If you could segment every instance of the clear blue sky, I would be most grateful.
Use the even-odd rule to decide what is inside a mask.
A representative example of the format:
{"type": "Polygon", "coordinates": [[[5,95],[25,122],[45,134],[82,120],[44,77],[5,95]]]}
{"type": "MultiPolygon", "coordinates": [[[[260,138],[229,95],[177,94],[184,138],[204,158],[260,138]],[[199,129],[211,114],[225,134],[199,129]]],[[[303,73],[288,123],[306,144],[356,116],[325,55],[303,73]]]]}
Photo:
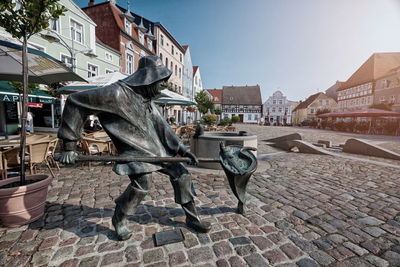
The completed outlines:
{"type": "MultiPolygon", "coordinates": [[[[291,100],[301,100],[318,91],[324,91],[338,80],[345,81],[373,52],[400,52],[400,0],[221,0],[131,0],[131,10],[153,21],[160,21],[182,45],[190,45],[193,64],[200,65],[204,89],[220,88],[224,85],[261,85],[263,101],[278,88],[291,100]]],[[[88,0],[75,0],[81,7],[87,5],[88,0]]],[[[116,0],[122,6],[126,6],[126,0],[116,0]]],[[[96,4],[104,1],[96,0],[96,4]]]]}

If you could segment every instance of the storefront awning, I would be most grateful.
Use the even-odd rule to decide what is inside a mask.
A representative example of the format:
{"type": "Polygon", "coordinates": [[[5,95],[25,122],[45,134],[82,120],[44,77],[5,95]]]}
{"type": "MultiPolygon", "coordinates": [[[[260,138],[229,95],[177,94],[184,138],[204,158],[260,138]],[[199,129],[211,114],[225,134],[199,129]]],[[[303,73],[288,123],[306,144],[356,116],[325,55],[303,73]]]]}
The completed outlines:
{"type": "MultiPolygon", "coordinates": [[[[9,84],[10,83],[4,81],[0,81],[0,102],[19,102],[20,100],[20,95],[17,91],[13,89],[13,86],[9,84]]],[[[56,99],[56,98],[40,90],[36,90],[34,91],[28,95],[28,102],[33,103],[50,104],[54,104],[56,99]]]]}

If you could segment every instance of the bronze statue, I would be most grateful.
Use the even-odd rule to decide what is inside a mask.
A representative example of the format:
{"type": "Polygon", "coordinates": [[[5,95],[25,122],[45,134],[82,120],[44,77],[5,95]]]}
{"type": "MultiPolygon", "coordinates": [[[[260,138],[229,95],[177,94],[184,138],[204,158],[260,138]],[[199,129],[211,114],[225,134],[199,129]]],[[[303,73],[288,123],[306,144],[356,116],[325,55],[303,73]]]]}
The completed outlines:
{"type": "MultiPolygon", "coordinates": [[[[197,158],[187,148],[167,123],[156,107],[152,100],[158,96],[163,88],[163,83],[167,81],[172,73],[157,56],[148,56],[140,58],[138,69],[135,73],[125,79],[101,88],[71,94],[68,98],[63,113],[62,123],[57,136],[64,141],[64,151],[60,158],[60,163],[73,164],[77,158],[76,145],[81,136],[82,128],[86,119],[90,115],[96,115],[99,119],[102,126],[112,140],[120,156],[155,157],[165,157],[178,155],[191,158],[193,164],[197,164],[197,158]]],[[[128,210],[136,208],[149,191],[152,173],[157,171],[169,175],[175,194],[175,202],[181,204],[186,216],[186,225],[200,232],[208,232],[211,228],[210,223],[201,221],[197,213],[193,196],[191,175],[183,164],[174,162],[157,163],[135,162],[117,162],[113,170],[120,175],[128,175],[131,182],[122,195],[115,200],[116,206],[112,220],[117,235],[120,240],[129,239],[132,234],[128,227],[126,218],[128,210]]]]}

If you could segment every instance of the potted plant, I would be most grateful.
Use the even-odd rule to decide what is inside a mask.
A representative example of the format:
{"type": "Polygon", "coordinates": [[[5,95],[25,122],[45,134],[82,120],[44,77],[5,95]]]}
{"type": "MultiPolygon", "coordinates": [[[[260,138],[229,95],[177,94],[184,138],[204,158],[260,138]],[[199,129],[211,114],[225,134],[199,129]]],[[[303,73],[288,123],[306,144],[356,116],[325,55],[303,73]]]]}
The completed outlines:
{"type": "Polygon", "coordinates": [[[28,39],[33,35],[49,27],[49,23],[50,19],[58,19],[66,10],[66,8],[58,4],[58,0],[31,0],[27,1],[13,0],[2,0],[0,3],[0,25],[15,38],[22,39],[22,67],[23,89],[22,100],[21,129],[20,156],[20,176],[4,180],[0,182],[0,219],[3,225],[13,227],[22,225],[33,221],[39,218],[43,215],[47,193],[47,189],[51,181],[51,177],[47,175],[31,175],[25,176],[26,132],[26,124],[28,104],[28,74],[27,43],[28,39]]]}

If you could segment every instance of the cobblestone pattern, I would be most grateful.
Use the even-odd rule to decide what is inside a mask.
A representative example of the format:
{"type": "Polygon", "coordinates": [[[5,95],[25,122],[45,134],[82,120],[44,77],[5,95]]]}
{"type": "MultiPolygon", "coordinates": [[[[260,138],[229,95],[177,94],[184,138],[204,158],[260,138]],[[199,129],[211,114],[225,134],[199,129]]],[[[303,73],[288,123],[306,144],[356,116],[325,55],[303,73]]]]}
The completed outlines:
{"type": "MultiPolygon", "coordinates": [[[[307,253],[317,262],[321,265],[338,266],[400,266],[400,197],[398,193],[400,189],[400,170],[372,165],[368,165],[359,161],[342,159],[333,157],[306,154],[290,153],[275,157],[267,163],[271,165],[261,174],[256,174],[249,187],[250,193],[260,199],[265,205],[260,208],[268,212],[262,216],[280,229],[282,234],[289,237],[302,251],[307,253]],[[295,235],[301,233],[301,238],[295,235]]],[[[307,260],[303,260],[308,267],[307,260]]]]}
{"type": "Polygon", "coordinates": [[[129,178],[113,174],[110,166],[98,165],[89,170],[88,167],[74,168],[62,168],[49,191],[45,217],[38,221],[27,226],[12,229],[0,228],[0,265],[9,266],[107,266],[267,266],[274,265],[295,266],[296,262],[308,261],[315,262],[273,223],[266,216],[269,212],[264,203],[250,195],[249,208],[249,215],[245,217],[233,213],[237,203],[223,177],[210,174],[194,174],[197,195],[196,199],[202,218],[212,223],[212,231],[207,234],[198,234],[189,230],[184,224],[185,218],[181,207],[174,202],[172,189],[168,177],[157,174],[153,176],[153,184],[149,195],[135,213],[129,217],[134,233],[130,240],[123,242],[116,241],[111,224],[111,218],[115,205],[113,201],[128,184],[129,178]],[[155,232],[172,229],[179,226],[184,234],[186,241],[154,248],[152,236],[155,232]]]}

